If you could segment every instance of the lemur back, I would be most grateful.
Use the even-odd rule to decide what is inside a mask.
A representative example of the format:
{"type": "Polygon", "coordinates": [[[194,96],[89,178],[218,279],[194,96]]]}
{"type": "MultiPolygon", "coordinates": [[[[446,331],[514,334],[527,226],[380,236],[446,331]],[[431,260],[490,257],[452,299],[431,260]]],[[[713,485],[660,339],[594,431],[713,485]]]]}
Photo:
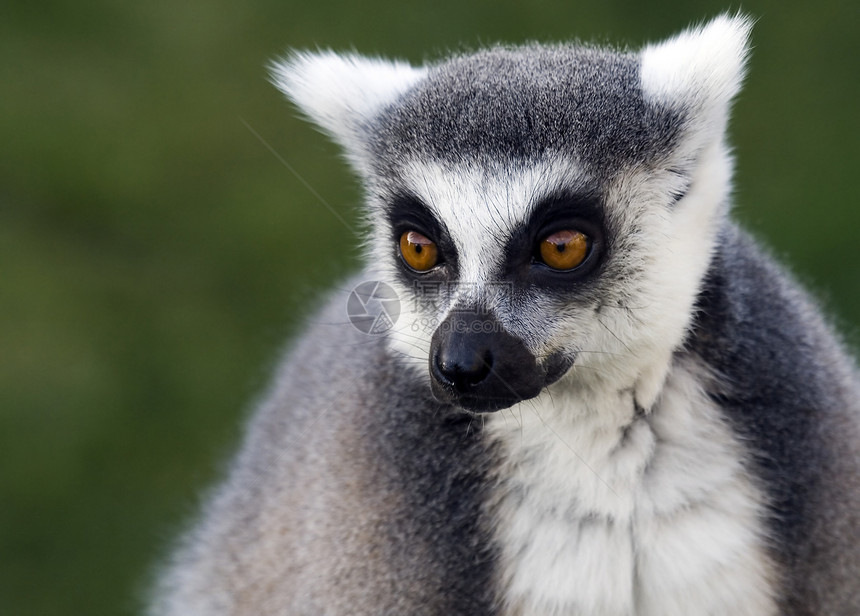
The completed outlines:
{"type": "Polygon", "coordinates": [[[729,109],[743,78],[750,26],[747,18],[726,16],[634,53],[577,45],[497,47],[423,66],[332,53],[298,54],[273,65],[273,82],[342,146],[365,187],[368,234],[366,267],[331,298],[285,355],[268,394],[249,424],[240,452],[162,574],[150,613],[168,616],[448,614],[515,616],[575,615],[642,616],[859,614],[860,610],[860,383],[856,368],[814,303],[729,217],[732,163],[725,140],[729,109]]]}

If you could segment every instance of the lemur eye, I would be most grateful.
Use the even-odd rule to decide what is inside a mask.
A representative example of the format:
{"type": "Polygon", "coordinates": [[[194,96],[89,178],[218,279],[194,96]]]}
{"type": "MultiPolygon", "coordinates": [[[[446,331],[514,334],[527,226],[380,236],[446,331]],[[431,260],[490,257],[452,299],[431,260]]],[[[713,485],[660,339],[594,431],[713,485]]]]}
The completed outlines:
{"type": "Polygon", "coordinates": [[[407,265],[414,270],[419,271],[427,271],[436,265],[438,261],[438,250],[436,244],[431,240],[422,234],[415,231],[407,231],[401,235],[399,244],[401,256],[407,265]]]}
{"type": "Polygon", "coordinates": [[[589,238],[584,234],[575,230],[563,230],[552,234],[543,239],[539,247],[539,258],[548,266],[557,270],[571,270],[582,264],[588,254],[589,238]]]}

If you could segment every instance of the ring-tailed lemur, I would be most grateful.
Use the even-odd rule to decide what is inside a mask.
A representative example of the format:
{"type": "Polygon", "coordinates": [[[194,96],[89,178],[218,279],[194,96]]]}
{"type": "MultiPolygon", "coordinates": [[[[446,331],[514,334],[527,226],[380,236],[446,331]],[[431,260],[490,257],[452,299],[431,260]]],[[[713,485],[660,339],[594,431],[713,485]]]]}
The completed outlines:
{"type": "MultiPolygon", "coordinates": [[[[166,570],[152,613],[166,616],[241,615],[747,615],[860,615],[860,392],[856,370],[812,301],[728,217],[732,163],[725,135],[731,102],[741,85],[748,48],[749,19],[724,16],[636,53],[573,45],[496,47],[421,67],[329,52],[297,54],[273,66],[273,80],[307,115],[342,145],[364,184],[371,231],[366,268],[356,279],[390,291],[376,299],[401,305],[383,330],[348,322],[347,297],[337,293],[287,355],[230,471],[166,570]]],[[[365,287],[359,308],[375,295],[365,287]]],[[[347,234],[335,227],[327,243],[347,234]]]]}

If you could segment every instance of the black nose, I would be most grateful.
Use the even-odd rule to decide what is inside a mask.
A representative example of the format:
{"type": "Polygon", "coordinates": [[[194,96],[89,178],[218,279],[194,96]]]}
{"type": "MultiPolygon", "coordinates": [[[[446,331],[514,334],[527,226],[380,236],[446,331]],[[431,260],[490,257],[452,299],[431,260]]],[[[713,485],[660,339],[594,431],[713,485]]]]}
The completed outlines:
{"type": "Polygon", "coordinates": [[[450,385],[459,393],[465,393],[485,380],[490,373],[493,363],[493,353],[487,345],[471,346],[464,344],[452,344],[437,350],[434,357],[433,366],[436,378],[450,385]]]}
{"type": "Polygon", "coordinates": [[[432,394],[438,401],[458,406],[473,412],[491,412],[506,408],[520,401],[538,395],[545,383],[545,372],[521,339],[510,334],[489,312],[472,306],[472,310],[453,310],[434,332],[428,358],[432,394]]]}

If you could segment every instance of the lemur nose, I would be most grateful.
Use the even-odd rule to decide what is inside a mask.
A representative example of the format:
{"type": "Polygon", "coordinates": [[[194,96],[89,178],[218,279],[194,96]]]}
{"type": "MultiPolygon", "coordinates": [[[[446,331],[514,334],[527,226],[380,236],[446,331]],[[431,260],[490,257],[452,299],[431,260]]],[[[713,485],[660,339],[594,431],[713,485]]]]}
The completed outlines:
{"type": "Polygon", "coordinates": [[[522,400],[536,397],[545,385],[547,372],[538,365],[536,359],[521,339],[509,333],[489,311],[479,306],[464,306],[446,317],[433,334],[428,357],[431,391],[436,400],[474,412],[490,412],[509,407],[522,400]]]}
{"type": "Polygon", "coordinates": [[[473,347],[462,344],[452,344],[439,350],[434,358],[433,365],[437,378],[450,384],[460,393],[464,393],[480,383],[489,375],[492,368],[493,358],[491,350],[487,347],[473,347]]]}

